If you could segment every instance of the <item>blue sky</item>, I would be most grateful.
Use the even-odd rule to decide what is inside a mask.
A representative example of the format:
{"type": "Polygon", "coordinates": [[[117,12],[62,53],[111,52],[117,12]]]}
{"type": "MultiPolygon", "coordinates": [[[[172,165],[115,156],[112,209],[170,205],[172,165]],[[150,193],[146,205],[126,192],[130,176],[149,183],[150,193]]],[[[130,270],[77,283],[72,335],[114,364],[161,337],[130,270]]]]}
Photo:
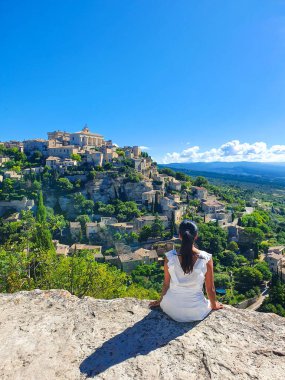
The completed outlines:
{"type": "Polygon", "coordinates": [[[78,131],[86,122],[92,130],[121,145],[140,145],[150,147],[149,153],[159,162],[205,160],[241,160],[285,160],[285,1],[272,0],[201,0],[197,1],[139,0],[72,0],[24,1],[0,0],[0,140],[45,137],[47,131],[58,129],[78,131]]]}

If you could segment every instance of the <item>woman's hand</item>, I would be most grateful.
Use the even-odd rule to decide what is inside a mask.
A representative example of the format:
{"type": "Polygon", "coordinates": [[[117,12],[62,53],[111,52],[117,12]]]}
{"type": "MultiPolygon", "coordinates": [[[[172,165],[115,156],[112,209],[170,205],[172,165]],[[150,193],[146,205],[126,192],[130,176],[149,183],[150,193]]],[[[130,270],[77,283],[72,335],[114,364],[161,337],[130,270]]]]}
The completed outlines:
{"type": "Polygon", "coordinates": [[[212,310],[218,310],[223,308],[223,304],[219,303],[221,302],[216,301],[214,305],[211,305],[212,310]]]}
{"type": "Polygon", "coordinates": [[[150,302],[148,306],[149,306],[149,308],[159,307],[160,305],[161,300],[158,300],[150,302]]]}

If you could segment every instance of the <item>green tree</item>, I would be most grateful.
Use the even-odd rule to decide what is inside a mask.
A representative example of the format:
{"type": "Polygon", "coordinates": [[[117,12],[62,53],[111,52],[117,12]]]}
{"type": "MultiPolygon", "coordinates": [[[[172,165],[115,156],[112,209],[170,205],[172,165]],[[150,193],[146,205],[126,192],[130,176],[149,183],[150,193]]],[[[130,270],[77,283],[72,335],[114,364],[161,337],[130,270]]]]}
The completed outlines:
{"type": "Polygon", "coordinates": [[[235,241],[231,241],[230,243],[229,241],[228,248],[229,250],[235,252],[237,252],[239,248],[237,243],[235,241]]]}
{"type": "Polygon", "coordinates": [[[194,181],[193,184],[194,186],[205,187],[203,186],[208,186],[209,184],[208,180],[205,177],[201,176],[197,176],[194,181]]]}
{"type": "Polygon", "coordinates": [[[257,269],[252,267],[242,267],[236,270],[235,269],[234,275],[237,286],[237,290],[238,289],[242,291],[247,291],[254,287],[255,286],[260,286],[263,280],[263,276],[261,272],[257,269]]]}
{"type": "Polygon", "coordinates": [[[59,191],[63,193],[69,192],[73,190],[73,185],[68,178],[60,178],[56,181],[56,185],[59,191]]]}
{"type": "Polygon", "coordinates": [[[69,157],[72,157],[70,158],[76,161],[79,162],[83,161],[82,160],[82,158],[80,154],[73,154],[69,157]]]}
{"type": "Polygon", "coordinates": [[[227,243],[227,233],[221,228],[213,223],[199,223],[199,230],[197,242],[199,248],[203,250],[207,251],[215,255],[225,250],[227,243]]]}

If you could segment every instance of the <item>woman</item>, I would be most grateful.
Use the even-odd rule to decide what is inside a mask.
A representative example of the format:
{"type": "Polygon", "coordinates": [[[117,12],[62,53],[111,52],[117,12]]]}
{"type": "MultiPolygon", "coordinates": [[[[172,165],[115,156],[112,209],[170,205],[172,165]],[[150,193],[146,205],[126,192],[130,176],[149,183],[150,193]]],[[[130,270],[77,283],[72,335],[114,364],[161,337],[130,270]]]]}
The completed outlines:
{"type": "Polygon", "coordinates": [[[179,237],[182,241],[179,254],[175,249],[166,253],[164,268],[164,283],[160,300],[151,302],[148,307],[153,307],[160,306],[165,313],[178,322],[185,322],[201,320],[205,318],[211,310],[217,310],[223,308],[222,304],[216,301],[212,255],[204,251],[200,251],[193,245],[198,236],[198,230],[196,224],[192,221],[186,219],[179,225],[179,237]],[[206,299],[203,292],[203,285],[205,281],[206,290],[209,300],[206,299]]]}

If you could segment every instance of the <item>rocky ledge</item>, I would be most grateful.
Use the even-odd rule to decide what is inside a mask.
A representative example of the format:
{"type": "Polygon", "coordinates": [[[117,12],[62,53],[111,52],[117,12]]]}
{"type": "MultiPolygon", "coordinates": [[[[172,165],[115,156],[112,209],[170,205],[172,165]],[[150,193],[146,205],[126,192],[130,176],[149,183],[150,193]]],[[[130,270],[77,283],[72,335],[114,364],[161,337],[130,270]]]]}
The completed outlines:
{"type": "Polygon", "coordinates": [[[189,323],[178,323],[170,319],[159,310],[148,310],[148,301],[140,301],[133,299],[96,300],[88,297],[80,299],[65,291],[37,291],[0,295],[1,310],[0,321],[1,346],[0,351],[0,379],[5,380],[84,379],[90,377],[101,379],[147,380],[158,379],[176,380],[239,379],[284,379],[285,367],[285,319],[272,314],[266,314],[227,307],[223,310],[212,312],[203,322],[189,323]]]}

